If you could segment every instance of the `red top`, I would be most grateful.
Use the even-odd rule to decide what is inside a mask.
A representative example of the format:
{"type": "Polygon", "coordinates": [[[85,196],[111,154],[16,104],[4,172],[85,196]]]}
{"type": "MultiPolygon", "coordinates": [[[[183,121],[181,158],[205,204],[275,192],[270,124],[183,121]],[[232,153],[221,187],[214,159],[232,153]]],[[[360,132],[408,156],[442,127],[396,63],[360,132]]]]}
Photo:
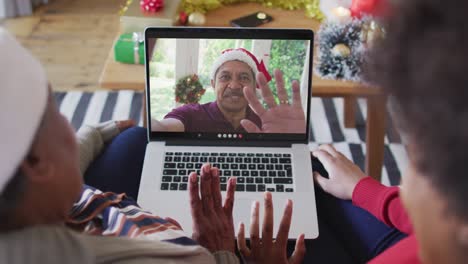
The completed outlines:
{"type": "Polygon", "coordinates": [[[395,228],[404,233],[408,234],[409,236],[389,248],[369,262],[371,264],[392,264],[396,263],[403,264],[420,264],[421,262],[418,257],[418,246],[410,220],[404,208],[399,195],[399,187],[388,187],[383,185],[370,177],[367,177],[358,182],[353,192],[352,200],[354,205],[358,206],[368,211],[380,220],[389,226],[395,228]]]}

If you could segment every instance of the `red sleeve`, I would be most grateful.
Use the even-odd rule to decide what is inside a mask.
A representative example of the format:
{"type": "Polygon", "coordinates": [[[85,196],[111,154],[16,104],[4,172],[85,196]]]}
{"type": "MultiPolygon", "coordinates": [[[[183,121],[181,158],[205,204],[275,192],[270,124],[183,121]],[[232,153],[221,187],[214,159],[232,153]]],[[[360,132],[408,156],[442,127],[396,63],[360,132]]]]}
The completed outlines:
{"type": "Polygon", "coordinates": [[[412,226],[409,218],[404,208],[399,195],[399,187],[388,187],[383,185],[370,177],[366,177],[358,182],[353,192],[352,198],[353,204],[362,208],[368,211],[389,226],[396,228],[402,232],[408,234],[412,234],[412,226]]]}

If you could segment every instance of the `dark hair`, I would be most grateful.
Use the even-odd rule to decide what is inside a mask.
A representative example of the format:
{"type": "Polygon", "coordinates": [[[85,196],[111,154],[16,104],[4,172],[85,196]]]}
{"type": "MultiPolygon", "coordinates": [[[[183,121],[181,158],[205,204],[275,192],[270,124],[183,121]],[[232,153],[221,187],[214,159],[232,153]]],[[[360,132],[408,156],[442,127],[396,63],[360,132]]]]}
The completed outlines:
{"type": "Polygon", "coordinates": [[[390,96],[395,107],[395,118],[402,130],[407,136],[415,150],[410,156],[416,167],[448,201],[451,212],[464,219],[468,219],[468,173],[466,168],[468,164],[468,15],[468,2],[452,0],[400,0],[394,4],[390,17],[384,21],[386,36],[371,53],[366,69],[366,75],[369,80],[385,90],[390,96]]]}
{"type": "Polygon", "coordinates": [[[23,196],[25,190],[26,182],[26,178],[20,169],[18,168],[14,175],[10,180],[3,191],[0,195],[0,231],[4,231],[8,229],[13,223],[14,219],[14,211],[18,206],[23,196]]]}

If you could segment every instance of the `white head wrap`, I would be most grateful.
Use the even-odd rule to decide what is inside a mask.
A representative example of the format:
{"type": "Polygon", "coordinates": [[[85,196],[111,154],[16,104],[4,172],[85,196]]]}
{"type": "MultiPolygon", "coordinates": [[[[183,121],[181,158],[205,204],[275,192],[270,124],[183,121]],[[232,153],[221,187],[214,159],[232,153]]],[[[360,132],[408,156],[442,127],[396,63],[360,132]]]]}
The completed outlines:
{"type": "Polygon", "coordinates": [[[46,108],[48,95],[48,83],[45,71],[38,60],[33,57],[26,49],[19,44],[17,40],[4,29],[0,27],[0,122],[1,126],[0,133],[0,194],[4,189],[13,176],[18,167],[28,153],[43,115],[46,108]]]}

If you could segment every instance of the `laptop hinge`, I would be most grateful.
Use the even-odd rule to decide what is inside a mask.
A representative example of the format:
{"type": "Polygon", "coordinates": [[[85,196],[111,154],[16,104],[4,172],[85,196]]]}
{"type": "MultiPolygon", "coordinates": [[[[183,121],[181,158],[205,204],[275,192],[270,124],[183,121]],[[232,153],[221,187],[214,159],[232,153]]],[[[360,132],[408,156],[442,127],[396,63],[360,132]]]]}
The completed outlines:
{"type": "Polygon", "coordinates": [[[287,148],[292,146],[292,144],[300,144],[304,142],[288,142],[256,141],[215,141],[193,140],[183,140],[177,139],[179,140],[166,140],[166,145],[169,146],[218,146],[222,147],[222,146],[245,147],[282,147],[287,148]]]}

